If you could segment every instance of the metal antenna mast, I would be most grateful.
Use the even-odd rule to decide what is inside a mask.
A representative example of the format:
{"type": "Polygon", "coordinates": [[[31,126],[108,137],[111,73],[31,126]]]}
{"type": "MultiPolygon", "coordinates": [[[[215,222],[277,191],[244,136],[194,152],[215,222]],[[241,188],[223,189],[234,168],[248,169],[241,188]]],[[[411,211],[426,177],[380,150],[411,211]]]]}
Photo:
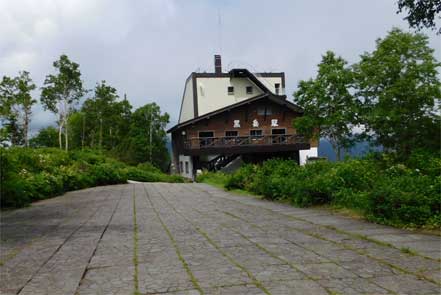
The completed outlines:
{"type": "Polygon", "coordinates": [[[223,53],[222,52],[222,27],[221,12],[219,7],[218,9],[218,36],[219,54],[223,53]]]}

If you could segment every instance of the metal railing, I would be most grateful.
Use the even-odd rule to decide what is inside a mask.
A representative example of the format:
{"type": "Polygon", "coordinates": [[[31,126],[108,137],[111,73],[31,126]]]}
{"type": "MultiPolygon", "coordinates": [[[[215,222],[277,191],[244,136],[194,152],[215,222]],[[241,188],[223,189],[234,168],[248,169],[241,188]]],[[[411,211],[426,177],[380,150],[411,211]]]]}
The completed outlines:
{"type": "Polygon", "coordinates": [[[244,136],[222,137],[198,137],[189,139],[184,142],[185,149],[195,149],[214,148],[225,147],[248,146],[273,145],[286,145],[304,143],[309,143],[303,136],[292,134],[293,135],[288,135],[273,135],[251,136],[244,136]]]}

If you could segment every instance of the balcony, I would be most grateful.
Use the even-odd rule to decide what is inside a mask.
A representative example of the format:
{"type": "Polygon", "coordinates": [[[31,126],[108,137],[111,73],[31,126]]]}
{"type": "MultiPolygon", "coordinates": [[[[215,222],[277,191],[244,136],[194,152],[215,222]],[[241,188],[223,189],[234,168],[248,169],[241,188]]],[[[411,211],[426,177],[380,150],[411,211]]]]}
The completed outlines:
{"type": "Polygon", "coordinates": [[[216,137],[197,137],[184,141],[184,149],[188,155],[215,154],[229,154],[266,152],[293,151],[303,149],[309,149],[310,147],[309,141],[303,137],[295,134],[289,135],[273,135],[251,136],[216,137]]]}

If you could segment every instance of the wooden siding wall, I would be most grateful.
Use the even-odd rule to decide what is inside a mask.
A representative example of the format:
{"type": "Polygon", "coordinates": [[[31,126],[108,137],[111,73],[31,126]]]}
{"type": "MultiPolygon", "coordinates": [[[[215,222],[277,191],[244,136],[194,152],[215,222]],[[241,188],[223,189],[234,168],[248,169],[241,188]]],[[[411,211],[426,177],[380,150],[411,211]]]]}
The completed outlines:
{"type": "MultiPolygon", "coordinates": [[[[291,110],[277,104],[270,102],[259,102],[253,104],[247,105],[213,117],[207,120],[203,120],[193,125],[186,128],[186,139],[197,137],[199,137],[199,131],[214,131],[214,137],[224,137],[226,131],[238,131],[238,136],[246,136],[250,135],[250,130],[262,130],[263,134],[261,135],[271,135],[272,129],[286,129],[286,134],[297,134],[292,122],[299,115],[291,110]],[[267,116],[258,114],[258,109],[263,109],[266,108],[271,108],[272,114],[267,116]],[[271,127],[271,119],[277,119],[279,127],[271,127]],[[240,128],[233,128],[234,120],[240,120],[240,128]],[[259,123],[259,127],[253,128],[253,119],[257,119],[259,123]]],[[[311,142],[311,146],[318,146],[315,142],[311,142]]]]}

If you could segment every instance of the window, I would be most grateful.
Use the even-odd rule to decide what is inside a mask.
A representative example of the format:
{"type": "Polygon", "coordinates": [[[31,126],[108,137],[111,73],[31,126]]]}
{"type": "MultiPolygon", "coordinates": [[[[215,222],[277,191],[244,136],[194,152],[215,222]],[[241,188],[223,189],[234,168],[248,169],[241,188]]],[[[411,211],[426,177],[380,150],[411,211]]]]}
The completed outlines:
{"type": "Polygon", "coordinates": [[[262,136],[263,133],[262,130],[250,130],[250,136],[256,136],[254,137],[262,136]]]}
{"type": "Polygon", "coordinates": [[[253,92],[253,87],[251,86],[246,86],[246,94],[252,94],[253,92]]]}
{"type": "Polygon", "coordinates": [[[278,94],[280,93],[280,83],[275,83],[275,93],[278,94]]]}
{"type": "Polygon", "coordinates": [[[278,144],[287,142],[286,141],[286,137],[285,135],[286,131],[287,130],[279,128],[281,129],[272,129],[272,140],[273,144],[278,144]]]}
{"type": "Polygon", "coordinates": [[[212,131],[200,131],[199,134],[199,138],[200,146],[207,146],[213,143],[214,132],[212,131]]]}
{"type": "Polygon", "coordinates": [[[238,135],[238,131],[226,131],[225,134],[226,137],[237,137],[238,135]]]}
{"type": "Polygon", "coordinates": [[[189,164],[187,160],[185,163],[185,173],[188,174],[189,172],[189,164]]]}
{"type": "Polygon", "coordinates": [[[200,131],[199,133],[199,137],[205,137],[203,138],[210,137],[214,137],[214,132],[212,131],[200,131]]]}
{"type": "Polygon", "coordinates": [[[233,95],[234,93],[234,87],[232,86],[228,86],[228,95],[233,95]]]}
{"type": "Polygon", "coordinates": [[[179,166],[179,170],[182,174],[183,172],[183,163],[184,162],[180,161],[179,166]]]}
{"type": "Polygon", "coordinates": [[[286,130],[284,129],[272,129],[272,134],[275,135],[280,135],[285,134],[286,130]]]}
{"type": "Polygon", "coordinates": [[[271,115],[273,114],[272,109],[271,107],[259,107],[257,111],[258,115],[264,116],[265,115],[271,115]]]}

